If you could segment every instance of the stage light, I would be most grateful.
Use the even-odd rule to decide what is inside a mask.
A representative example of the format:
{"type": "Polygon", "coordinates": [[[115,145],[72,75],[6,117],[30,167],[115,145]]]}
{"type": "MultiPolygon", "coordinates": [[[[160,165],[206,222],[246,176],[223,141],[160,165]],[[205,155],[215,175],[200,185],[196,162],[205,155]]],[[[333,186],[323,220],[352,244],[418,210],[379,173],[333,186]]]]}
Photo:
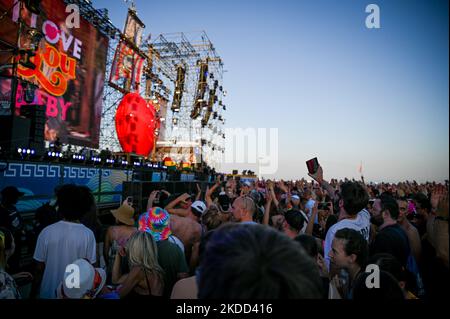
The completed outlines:
{"type": "Polygon", "coordinates": [[[20,148],[18,148],[18,153],[22,153],[22,149],[20,148]]]}
{"type": "Polygon", "coordinates": [[[52,157],[55,157],[56,155],[55,151],[54,153],[53,151],[51,154],[52,157]]]}
{"type": "Polygon", "coordinates": [[[30,154],[31,152],[30,148],[29,150],[28,148],[26,151],[27,154],[30,154]]]}

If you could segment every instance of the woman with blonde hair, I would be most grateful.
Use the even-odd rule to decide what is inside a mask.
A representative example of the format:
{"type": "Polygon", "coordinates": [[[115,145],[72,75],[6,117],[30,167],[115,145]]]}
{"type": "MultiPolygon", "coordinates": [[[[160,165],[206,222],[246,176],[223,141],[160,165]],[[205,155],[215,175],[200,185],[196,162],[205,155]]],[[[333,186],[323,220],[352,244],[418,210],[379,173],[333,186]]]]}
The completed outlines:
{"type": "Polygon", "coordinates": [[[114,284],[120,284],[118,291],[120,298],[141,298],[162,297],[164,285],[163,274],[163,270],[158,262],[158,256],[156,243],[151,234],[146,232],[136,232],[129,240],[125,249],[121,249],[117,255],[114,264],[112,274],[112,280],[114,284]],[[121,259],[126,255],[127,257],[130,270],[128,274],[121,274],[121,259]]]}

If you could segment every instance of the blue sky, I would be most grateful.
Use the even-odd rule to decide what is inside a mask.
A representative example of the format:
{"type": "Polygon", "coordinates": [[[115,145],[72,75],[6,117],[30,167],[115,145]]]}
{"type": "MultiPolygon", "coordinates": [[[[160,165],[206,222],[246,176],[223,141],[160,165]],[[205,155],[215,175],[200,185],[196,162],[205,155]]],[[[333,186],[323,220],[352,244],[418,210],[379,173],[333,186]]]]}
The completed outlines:
{"type": "MultiPolygon", "coordinates": [[[[449,85],[448,2],[443,0],[416,1],[396,0],[387,1],[333,0],[295,1],[203,1],[155,1],[135,0],[138,15],[146,25],[145,34],[151,33],[153,38],[161,33],[198,31],[205,30],[225,63],[224,88],[229,92],[224,102],[227,106],[227,127],[279,128],[279,168],[275,176],[284,179],[295,179],[307,176],[305,163],[307,159],[317,156],[327,178],[359,177],[358,168],[361,160],[366,181],[394,181],[412,179],[419,181],[449,179],[449,85]],[[374,2],[380,7],[381,29],[365,28],[366,6],[374,2]]],[[[95,8],[108,8],[111,21],[122,30],[126,14],[127,4],[120,0],[93,0],[95,8]]],[[[233,169],[256,168],[252,165],[228,164],[222,167],[225,172],[233,169]]]]}

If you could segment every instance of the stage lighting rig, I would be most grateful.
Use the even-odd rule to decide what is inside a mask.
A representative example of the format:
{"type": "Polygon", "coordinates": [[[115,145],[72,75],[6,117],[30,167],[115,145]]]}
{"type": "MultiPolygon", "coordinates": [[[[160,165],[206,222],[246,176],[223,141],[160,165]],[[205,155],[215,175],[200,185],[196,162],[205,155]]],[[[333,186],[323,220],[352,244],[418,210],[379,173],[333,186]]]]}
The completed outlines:
{"type": "Polygon", "coordinates": [[[86,158],[85,157],[84,155],[74,154],[72,156],[72,161],[75,162],[84,162],[86,158]]]}
{"type": "Polygon", "coordinates": [[[61,152],[49,151],[47,152],[45,157],[49,160],[56,160],[61,159],[63,158],[63,154],[61,152]]]}

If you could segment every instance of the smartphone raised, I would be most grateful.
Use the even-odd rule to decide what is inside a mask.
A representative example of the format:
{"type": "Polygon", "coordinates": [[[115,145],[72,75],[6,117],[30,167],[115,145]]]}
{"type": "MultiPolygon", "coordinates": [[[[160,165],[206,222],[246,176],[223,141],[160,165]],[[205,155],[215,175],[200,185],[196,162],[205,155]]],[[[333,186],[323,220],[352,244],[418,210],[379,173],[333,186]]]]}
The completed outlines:
{"type": "Polygon", "coordinates": [[[306,162],[307,167],[309,174],[315,174],[317,171],[319,167],[319,165],[317,157],[314,158],[307,161],[306,162]]]}

